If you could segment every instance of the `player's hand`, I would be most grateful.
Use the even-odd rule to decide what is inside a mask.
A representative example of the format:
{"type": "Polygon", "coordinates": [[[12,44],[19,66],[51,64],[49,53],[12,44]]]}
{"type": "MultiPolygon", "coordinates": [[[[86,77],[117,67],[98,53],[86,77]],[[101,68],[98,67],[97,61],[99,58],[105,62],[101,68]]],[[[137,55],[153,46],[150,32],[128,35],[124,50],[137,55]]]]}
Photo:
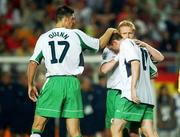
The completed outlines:
{"type": "Polygon", "coordinates": [[[34,86],[29,86],[28,89],[28,95],[30,99],[34,102],[36,102],[39,95],[38,92],[37,88],[34,86]]]}
{"type": "Polygon", "coordinates": [[[146,43],[137,39],[133,39],[136,44],[140,47],[146,47],[146,43]]]}
{"type": "Polygon", "coordinates": [[[140,101],[136,94],[136,89],[132,89],[131,92],[131,97],[133,102],[137,104],[140,104],[140,101]]]}
{"type": "Polygon", "coordinates": [[[112,31],[114,33],[119,33],[117,29],[115,28],[108,28],[108,30],[112,31]]]}

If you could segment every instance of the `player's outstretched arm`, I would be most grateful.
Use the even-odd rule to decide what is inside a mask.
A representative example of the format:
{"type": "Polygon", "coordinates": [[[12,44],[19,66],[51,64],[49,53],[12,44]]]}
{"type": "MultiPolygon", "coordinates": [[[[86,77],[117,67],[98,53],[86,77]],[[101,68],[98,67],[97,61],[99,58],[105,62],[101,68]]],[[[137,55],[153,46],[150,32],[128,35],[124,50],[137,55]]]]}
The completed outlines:
{"type": "Polygon", "coordinates": [[[160,52],[148,44],[142,41],[135,39],[134,42],[135,40],[136,44],[141,45],[139,46],[145,47],[152,56],[152,59],[155,61],[160,62],[164,60],[164,56],[160,53],[162,52],[160,52]]]}
{"type": "Polygon", "coordinates": [[[119,55],[116,55],[115,58],[109,61],[102,64],[99,69],[100,73],[105,74],[106,74],[114,68],[114,67],[117,63],[119,59],[119,55]]]}
{"type": "Polygon", "coordinates": [[[114,28],[108,28],[105,33],[101,36],[99,40],[100,40],[100,49],[106,48],[105,47],[108,43],[110,39],[112,34],[115,32],[116,32],[118,31],[114,28]]]}
{"type": "Polygon", "coordinates": [[[131,87],[131,93],[132,101],[135,103],[139,104],[140,102],[140,101],[137,96],[137,84],[139,79],[140,73],[140,62],[137,60],[133,60],[135,61],[131,61],[131,70],[132,74],[131,87]]]}
{"type": "Polygon", "coordinates": [[[28,94],[30,99],[34,102],[38,101],[37,100],[38,94],[38,92],[35,86],[34,87],[34,82],[33,84],[35,74],[38,64],[36,62],[32,61],[30,61],[28,65],[27,73],[28,81],[28,94]]]}

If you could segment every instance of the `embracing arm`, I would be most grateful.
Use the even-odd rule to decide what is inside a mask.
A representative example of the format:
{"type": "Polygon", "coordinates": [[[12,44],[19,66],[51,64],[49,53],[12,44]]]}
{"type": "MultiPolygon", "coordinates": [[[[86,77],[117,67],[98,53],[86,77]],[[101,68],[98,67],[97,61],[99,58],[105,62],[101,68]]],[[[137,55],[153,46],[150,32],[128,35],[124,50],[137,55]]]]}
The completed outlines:
{"type": "Polygon", "coordinates": [[[151,56],[152,54],[152,59],[158,62],[160,62],[164,60],[164,56],[160,53],[162,52],[160,52],[148,44],[144,42],[139,40],[135,40],[136,43],[141,46],[146,48],[150,54],[151,56]]]}
{"type": "Polygon", "coordinates": [[[114,33],[112,32],[118,31],[116,29],[112,28],[108,28],[104,34],[99,38],[100,42],[99,46],[100,44],[100,49],[106,48],[105,47],[108,43],[110,39],[112,34],[114,33]]]}
{"type": "Polygon", "coordinates": [[[100,73],[105,74],[106,74],[113,69],[117,62],[117,60],[116,62],[113,58],[111,61],[105,63],[100,66],[100,73]]]}

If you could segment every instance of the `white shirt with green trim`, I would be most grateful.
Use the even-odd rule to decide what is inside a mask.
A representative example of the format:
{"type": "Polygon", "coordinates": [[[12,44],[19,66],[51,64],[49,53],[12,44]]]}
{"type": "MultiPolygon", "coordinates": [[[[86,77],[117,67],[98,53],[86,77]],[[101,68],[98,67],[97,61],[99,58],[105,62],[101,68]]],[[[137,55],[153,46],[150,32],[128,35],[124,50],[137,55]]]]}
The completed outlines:
{"type": "Polygon", "coordinates": [[[41,35],[37,41],[34,51],[34,52],[30,59],[38,63],[38,65],[41,61],[43,57],[44,58],[47,71],[46,76],[63,75],[77,75],[82,73],[84,69],[84,61],[82,51],[86,50],[86,49],[94,51],[98,51],[99,49],[99,39],[93,38],[87,35],[83,32],[77,29],[56,28],[53,29],[41,35]]]}
{"type": "MultiPolygon", "coordinates": [[[[120,71],[118,63],[113,70],[107,74],[107,88],[114,89],[122,90],[121,89],[120,75],[120,71]]],[[[102,57],[102,61],[101,65],[102,64],[106,63],[112,60],[117,54],[116,54],[112,51],[107,48],[106,47],[103,51],[102,57]]]]}
{"type": "Polygon", "coordinates": [[[131,96],[131,81],[132,77],[131,70],[131,61],[136,60],[140,61],[140,75],[137,86],[137,95],[141,102],[142,103],[154,105],[153,98],[153,89],[151,85],[150,76],[151,75],[155,75],[153,74],[157,73],[157,69],[155,65],[152,62],[150,58],[150,56],[148,52],[145,48],[139,48],[133,41],[129,39],[126,39],[122,41],[120,47],[119,61],[121,81],[123,86],[122,90],[122,94],[121,97],[124,97],[132,101],[131,96]]]}

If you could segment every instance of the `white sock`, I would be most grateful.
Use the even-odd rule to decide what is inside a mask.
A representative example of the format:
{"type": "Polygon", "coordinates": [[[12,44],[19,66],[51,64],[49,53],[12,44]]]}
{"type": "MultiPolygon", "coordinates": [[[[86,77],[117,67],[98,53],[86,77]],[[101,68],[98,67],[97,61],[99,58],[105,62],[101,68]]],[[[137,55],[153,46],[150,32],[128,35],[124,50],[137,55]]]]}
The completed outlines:
{"type": "Polygon", "coordinates": [[[42,137],[38,134],[31,134],[30,137],[42,137]]]}

